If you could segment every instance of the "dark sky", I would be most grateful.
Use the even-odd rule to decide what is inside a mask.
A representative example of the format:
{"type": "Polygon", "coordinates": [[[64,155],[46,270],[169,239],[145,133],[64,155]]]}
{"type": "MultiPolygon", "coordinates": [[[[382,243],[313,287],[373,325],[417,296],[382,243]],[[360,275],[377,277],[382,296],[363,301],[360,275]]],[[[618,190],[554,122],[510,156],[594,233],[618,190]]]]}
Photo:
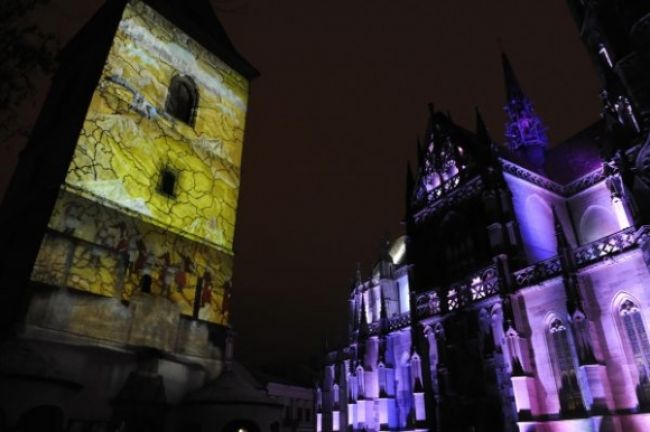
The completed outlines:
{"type": "MultiPolygon", "coordinates": [[[[222,21],[236,47],[262,74],[253,84],[245,142],[239,212],[235,246],[236,259],[231,318],[238,333],[236,355],[253,364],[304,360],[319,352],[324,335],[332,342],[343,339],[347,297],[355,264],[360,261],[365,277],[377,258],[378,245],[384,234],[399,235],[403,213],[405,165],[414,155],[416,136],[423,134],[427,116],[426,103],[433,102],[438,109],[450,111],[455,122],[473,128],[473,106],[479,106],[494,139],[502,140],[504,89],[497,39],[501,39],[522,85],[548,127],[552,144],[561,141],[599,118],[598,80],[564,0],[398,0],[219,0],[222,21]]],[[[45,13],[47,25],[67,39],[92,13],[100,1],[56,0],[45,13]]]]}

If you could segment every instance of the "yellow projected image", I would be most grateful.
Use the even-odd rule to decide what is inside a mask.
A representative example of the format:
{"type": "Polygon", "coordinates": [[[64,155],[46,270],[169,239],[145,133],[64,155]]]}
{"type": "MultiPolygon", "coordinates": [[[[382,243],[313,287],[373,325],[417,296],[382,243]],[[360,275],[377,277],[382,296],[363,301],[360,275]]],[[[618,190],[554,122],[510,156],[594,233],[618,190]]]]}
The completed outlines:
{"type": "Polygon", "coordinates": [[[233,262],[233,243],[240,178],[240,165],[248,92],[248,81],[141,1],[131,0],[125,8],[99,82],[93,94],[68,172],[32,273],[32,281],[85,291],[92,294],[128,300],[137,292],[162,296],[176,303],[183,315],[227,325],[229,291],[233,262]]]}
{"type": "Polygon", "coordinates": [[[44,239],[32,273],[32,280],[40,282],[73,288],[105,296],[127,300],[138,291],[165,296],[179,305],[181,313],[201,319],[223,324],[227,323],[229,286],[232,275],[232,256],[218,250],[196,242],[106,207],[96,202],[62,191],[49,223],[50,232],[44,239]]]}
{"type": "Polygon", "coordinates": [[[232,251],[238,195],[240,164],[248,90],[248,81],[187,37],[143,3],[133,2],[127,6],[104,69],[102,79],[92,99],[66,180],[66,186],[91,199],[100,198],[108,205],[136,213],[148,221],[199,241],[211,243],[232,251]]]}

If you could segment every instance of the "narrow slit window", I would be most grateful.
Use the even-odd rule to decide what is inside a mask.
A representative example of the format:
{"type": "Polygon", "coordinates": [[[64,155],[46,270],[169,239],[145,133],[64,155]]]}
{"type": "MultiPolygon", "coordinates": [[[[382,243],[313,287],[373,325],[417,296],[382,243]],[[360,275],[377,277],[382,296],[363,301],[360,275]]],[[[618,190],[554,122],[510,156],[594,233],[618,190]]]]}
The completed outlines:
{"type": "Polygon", "coordinates": [[[178,173],[171,169],[167,168],[163,168],[161,172],[160,178],[159,191],[162,194],[172,198],[176,197],[176,188],[178,173]]]}

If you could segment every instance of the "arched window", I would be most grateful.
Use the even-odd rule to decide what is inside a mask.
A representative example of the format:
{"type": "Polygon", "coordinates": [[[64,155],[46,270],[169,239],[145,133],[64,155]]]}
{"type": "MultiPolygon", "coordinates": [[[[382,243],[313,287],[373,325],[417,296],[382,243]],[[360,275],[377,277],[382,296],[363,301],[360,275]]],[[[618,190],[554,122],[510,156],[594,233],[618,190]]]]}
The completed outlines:
{"type": "Polygon", "coordinates": [[[419,356],[415,352],[410,359],[411,382],[412,388],[414,392],[423,392],[423,382],[421,366],[421,360],[419,356]]]}
{"type": "Polygon", "coordinates": [[[172,80],[169,87],[165,108],[166,112],[177,119],[189,125],[193,125],[195,116],[196,109],[198,105],[198,92],[192,78],[185,76],[175,76],[172,80]]]}
{"type": "Polygon", "coordinates": [[[548,329],[549,349],[553,365],[559,396],[561,409],[562,413],[569,415],[584,412],[584,406],[577,373],[577,363],[574,351],[571,345],[567,328],[561,320],[556,318],[550,324],[548,329]]]}
{"type": "Polygon", "coordinates": [[[621,305],[619,311],[623,331],[628,344],[629,351],[632,356],[638,372],[638,383],[637,392],[640,404],[645,407],[650,406],[650,344],[643,320],[640,310],[636,304],[627,298],[621,305]]]}

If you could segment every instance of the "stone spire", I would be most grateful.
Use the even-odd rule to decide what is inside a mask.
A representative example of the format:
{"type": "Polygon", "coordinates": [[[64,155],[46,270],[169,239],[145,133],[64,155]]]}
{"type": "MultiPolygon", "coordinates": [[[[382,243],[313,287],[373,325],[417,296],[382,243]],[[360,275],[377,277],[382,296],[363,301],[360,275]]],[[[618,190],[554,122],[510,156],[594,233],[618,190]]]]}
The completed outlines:
{"type": "Polygon", "coordinates": [[[487,169],[489,165],[500,167],[498,163],[498,151],[488,131],[478,107],[475,107],[476,126],[475,129],[478,140],[478,147],[475,152],[482,169],[487,169]]]}
{"type": "Polygon", "coordinates": [[[562,269],[563,279],[567,300],[567,310],[571,318],[572,325],[576,341],[576,345],[579,361],[581,365],[597,363],[593,351],[591,344],[591,339],[587,317],[583,309],[576,272],[577,268],[573,255],[573,249],[569,243],[554,206],[552,207],[557,243],[557,249],[562,269]]]}
{"type": "Polygon", "coordinates": [[[575,261],[573,258],[573,251],[557,214],[555,207],[552,207],[558,256],[561,264],[565,288],[567,292],[567,307],[570,314],[573,314],[577,308],[580,308],[579,303],[579,296],[577,286],[577,279],[575,274],[576,268],[575,261]]]}
{"type": "Polygon", "coordinates": [[[476,127],[476,133],[478,137],[480,142],[484,143],[485,142],[493,142],[489,135],[488,131],[478,107],[475,107],[476,127]]]}
{"type": "Polygon", "coordinates": [[[521,88],[506,53],[502,53],[502,62],[503,66],[507,101],[504,109],[507,115],[505,138],[509,149],[517,155],[535,171],[543,173],[548,143],[548,139],[546,135],[546,129],[540,118],[535,112],[531,102],[521,88]]]}

